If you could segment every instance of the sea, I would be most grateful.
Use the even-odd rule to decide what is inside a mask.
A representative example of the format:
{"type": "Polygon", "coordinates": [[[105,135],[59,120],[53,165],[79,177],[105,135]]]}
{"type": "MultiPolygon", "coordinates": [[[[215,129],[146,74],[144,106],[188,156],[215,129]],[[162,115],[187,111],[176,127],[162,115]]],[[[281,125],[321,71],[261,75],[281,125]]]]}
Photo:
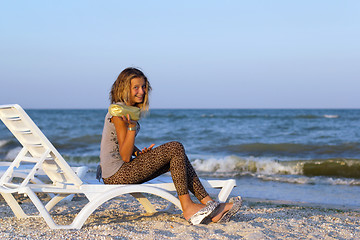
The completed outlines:
{"type": "MultiPolygon", "coordinates": [[[[169,141],[181,141],[185,147],[188,156],[200,177],[207,179],[236,179],[237,186],[230,195],[259,199],[287,201],[324,205],[333,205],[360,208],[360,109],[152,109],[146,117],[140,120],[141,130],[136,139],[136,145],[140,148],[147,147],[154,143],[158,146],[169,141]]],[[[86,178],[95,180],[95,169],[99,162],[100,143],[106,109],[41,109],[25,109],[28,114],[68,162],[73,166],[87,165],[90,170],[86,178]]],[[[20,145],[4,125],[0,123],[0,161],[12,161],[20,150],[20,145]]]]}

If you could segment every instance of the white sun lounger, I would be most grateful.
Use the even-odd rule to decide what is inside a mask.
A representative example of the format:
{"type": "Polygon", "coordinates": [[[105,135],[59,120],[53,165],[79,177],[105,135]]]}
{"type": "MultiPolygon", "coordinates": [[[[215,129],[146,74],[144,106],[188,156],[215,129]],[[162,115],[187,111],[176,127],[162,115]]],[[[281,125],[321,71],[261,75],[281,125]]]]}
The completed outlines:
{"type": "MultiPolygon", "coordinates": [[[[3,173],[0,179],[0,192],[14,213],[17,218],[25,218],[29,217],[23,210],[12,194],[26,194],[39,212],[38,216],[43,218],[51,229],[80,229],[88,217],[100,206],[107,201],[123,194],[130,194],[136,198],[144,207],[147,212],[153,213],[157,211],[150,202],[142,193],[146,193],[156,195],[167,200],[176,206],[181,209],[180,202],[173,193],[175,190],[174,184],[170,182],[160,182],[155,179],[152,183],[121,185],[85,184],[81,179],[63,158],[55,148],[25,112],[19,105],[0,105],[0,118],[20,143],[22,146],[22,150],[3,173]],[[71,194],[84,194],[89,201],[79,212],[70,225],[60,225],[56,224],[49,211],[59,202],[71,194]],[[51,200],[44,204],[35,193],[46,193],[52,196],[51,200]],[[48,179],[48,181],[37,181],[36,176],[43,173],[48,179]],[[20,176],[23,180],[19,182],[14,182],[13,179],[20,176]]],[[[228,180],[201,180],[205,188],[220,188],[217,201],[225,202],[235,185],[235,180],[230,179],[228,180]]]]}

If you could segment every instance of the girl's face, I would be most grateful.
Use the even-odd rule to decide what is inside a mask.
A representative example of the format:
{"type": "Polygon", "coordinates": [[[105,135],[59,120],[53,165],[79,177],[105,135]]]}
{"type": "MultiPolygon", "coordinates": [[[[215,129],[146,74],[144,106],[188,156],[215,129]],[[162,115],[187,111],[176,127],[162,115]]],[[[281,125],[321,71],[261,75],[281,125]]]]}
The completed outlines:
{"type": "Polygon", "coordinates": [[[130,105],[133,106],[137,104],[141,104],[144,101],[146,92],[146,87],[145,80],[142,78],[134,78],[131,80],[130,95],[130,105]]]}

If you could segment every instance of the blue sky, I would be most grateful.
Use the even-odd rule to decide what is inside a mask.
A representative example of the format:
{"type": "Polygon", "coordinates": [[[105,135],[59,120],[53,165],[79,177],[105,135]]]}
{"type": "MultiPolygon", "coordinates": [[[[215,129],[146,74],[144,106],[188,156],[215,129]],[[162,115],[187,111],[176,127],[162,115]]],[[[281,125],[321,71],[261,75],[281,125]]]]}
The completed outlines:
{"type": "Polygon", "coordinates": [[[360,82],[360,1],[306,0],[221,1],[24,1],[0,1],[0,79],[1,83],[0,104],[18,103],[27,108],[106,108],[108,104],[108,91],[121,70],[129,66],[141,68],[147,75],[153,87],[151,98],[151,108],[360,108],[359,94],[360,82]]]}

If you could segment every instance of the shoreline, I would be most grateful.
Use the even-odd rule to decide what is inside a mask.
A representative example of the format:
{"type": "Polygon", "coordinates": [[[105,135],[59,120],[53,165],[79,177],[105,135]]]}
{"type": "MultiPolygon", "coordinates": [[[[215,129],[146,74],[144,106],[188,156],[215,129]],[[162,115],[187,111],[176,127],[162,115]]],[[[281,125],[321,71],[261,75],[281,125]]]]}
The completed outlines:
{"type": "Polygon", "coordinates": [[[317,208],[326,210],[327,209],[332,209],[336,210],[349,211],[359,212],[360,214],[360,206],[348,206],[337,204],[314,203],[306,202],[299,202],[295,201],[281,200],[263,199],[259,198],[245,197],[246,198],[242,198],[249,203],[256,204],[260,204],[281,205],[285,205],[302,207],[313,208],[317,208]]]}
{"type": "MultiPolygon", "coordinates": [[[[324,239],[353,239],[360,235],[360,212],[358,208],[345,208],[341,206],[325,205],[292,202],[250,198],[244,198],[243,205],[239,213],[234,216],[229,223],[221,224],[215,223],[193,226],[188,224],[182,215],[180,210],[176,209],[169,213],[163,212],[152,214],[146,214],[142,206],[133,198],[129,195],[123,195],[105,203],[90,216],[80,230],[51,230],[42,218],[16,219],[4,200],[0,197],[0,239],[75,239],[79,238],[84,239],[240,239],[299,239],[303,238],[324,239]]],[[[75,196],[71,202],[59,203],[53,214],[56,222],[60,224],[69,224],[81,207],[87,203],[85,197],[75,196]]],[[[157,197],[151,196],[149,198],[156,208],[162,209],[166,207],[167,202],[157,197]]],[[[18,197],[18,201],[22,202],[22,206],[27,213],[36,213],[27,199],[18,197]]]]}

